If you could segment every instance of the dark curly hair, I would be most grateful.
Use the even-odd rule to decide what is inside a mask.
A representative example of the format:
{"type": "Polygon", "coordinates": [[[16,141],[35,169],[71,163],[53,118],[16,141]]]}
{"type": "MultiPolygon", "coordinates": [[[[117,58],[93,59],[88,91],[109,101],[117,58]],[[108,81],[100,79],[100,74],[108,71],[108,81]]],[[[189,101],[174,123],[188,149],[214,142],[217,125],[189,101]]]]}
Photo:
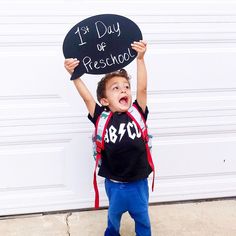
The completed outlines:
{"type": "Polygon", "coordinates": [[[108,81],[114,77],[118,76],[120,77],[124,77],[129,83],[130,77],[125,69],[121,69],[117,71],[116,71],[106,74],[105,75],[98,83],[97,88],[97,98],[99,102],[102,98],[106,97],[105,90],[106,92],[106,85],[108,81]]]}

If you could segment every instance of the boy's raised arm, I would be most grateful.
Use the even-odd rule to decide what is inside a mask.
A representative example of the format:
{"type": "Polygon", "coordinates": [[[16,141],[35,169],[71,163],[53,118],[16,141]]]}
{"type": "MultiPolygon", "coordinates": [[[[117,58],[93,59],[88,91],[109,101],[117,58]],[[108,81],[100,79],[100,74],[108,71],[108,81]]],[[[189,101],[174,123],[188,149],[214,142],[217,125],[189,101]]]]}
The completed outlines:
{"type": "MultiPolygon", "coordinates": [[[[96,106],[96,102],[92,95],[85,84],[84,83],[80,78],[76,78],[78,79],[73,80],[74,84],[80,95],[84,101],[89,113],[92,117],[94,116],[95,106],[96,106]]],[[[67,71],[71,74],[73,73],[75,67],[79,65],[79,61],[78,60],[73,58],[68,58],[70,59],[65,59],[64,65],[67,71]]]]}
{"type": "Polygon", "coordinates": [[[132,48],[138,53],[137,58],[137,85],[136,98],[139,105],[142,109],[144,113],[146,108],[147,102],[147,72],[145,63],[144,59],[144,55],[146,51],[146,42],[142,41],[131,43],[132,48]]]}

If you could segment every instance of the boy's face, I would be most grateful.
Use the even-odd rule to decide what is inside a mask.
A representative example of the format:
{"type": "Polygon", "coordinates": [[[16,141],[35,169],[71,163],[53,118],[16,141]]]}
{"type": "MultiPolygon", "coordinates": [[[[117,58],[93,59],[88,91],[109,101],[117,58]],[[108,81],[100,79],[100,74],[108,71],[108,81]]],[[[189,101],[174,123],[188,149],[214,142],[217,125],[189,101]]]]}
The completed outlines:
{"type": "Polygon", "coordinates": [[[101,99],[100,103],[104,106],[108,106],[111,111],[114,112],[126,112],[129,108],[131,105],[132,101],[131,90],[130,85],[126,78],[120,76],[116,76],[112,78],[106,83],[106,92],[105,90],[106,97],[101,99]]]}

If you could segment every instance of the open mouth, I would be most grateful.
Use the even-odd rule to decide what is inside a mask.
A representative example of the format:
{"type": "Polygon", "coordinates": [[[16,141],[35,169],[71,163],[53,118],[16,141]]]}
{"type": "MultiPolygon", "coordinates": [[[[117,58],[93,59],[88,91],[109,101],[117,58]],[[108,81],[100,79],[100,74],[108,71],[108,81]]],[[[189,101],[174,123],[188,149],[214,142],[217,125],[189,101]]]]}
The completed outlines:
{"type": "Polygon", "coordinates": [[[128,97],[126,96],[124,97],[122,97],[119,101],[120,104],[125,105],[128,103],[128,97]]]}

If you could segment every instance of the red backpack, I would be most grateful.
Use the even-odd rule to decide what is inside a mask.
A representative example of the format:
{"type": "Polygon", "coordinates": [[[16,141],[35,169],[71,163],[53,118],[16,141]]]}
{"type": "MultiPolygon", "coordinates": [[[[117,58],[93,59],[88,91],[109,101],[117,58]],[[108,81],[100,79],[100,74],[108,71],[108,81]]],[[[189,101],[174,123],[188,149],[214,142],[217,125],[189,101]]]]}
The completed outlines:
{"type": "MultiPolygon", "coordinates": [[[[104,139],[107,127],[107,126],[112,115],[112,111],[103,111],[97,120],[92,140],[93,140],[95,164],[94,175],[93,183],[95,192],[95,208],[99,208],[99,194],[96,177],[97,168],[101,163],[101,157],[102,159],[101,153],[103,149],[104,151],[104,139]]],[[[141,131],[142,137],[146,145],[147,157],[149,164],[152,169],[153,173],[152,188],[152,192],[154,189],[155,170],[154,165],[152,160],[151,151],[151,140],[152,136],[148,135],[148,131],[147,126],[145,120],[143,116],[139,111],[136,105],[134,104],[128,109],[127,114],[135,123],[140,131],[141,131]]]]}

